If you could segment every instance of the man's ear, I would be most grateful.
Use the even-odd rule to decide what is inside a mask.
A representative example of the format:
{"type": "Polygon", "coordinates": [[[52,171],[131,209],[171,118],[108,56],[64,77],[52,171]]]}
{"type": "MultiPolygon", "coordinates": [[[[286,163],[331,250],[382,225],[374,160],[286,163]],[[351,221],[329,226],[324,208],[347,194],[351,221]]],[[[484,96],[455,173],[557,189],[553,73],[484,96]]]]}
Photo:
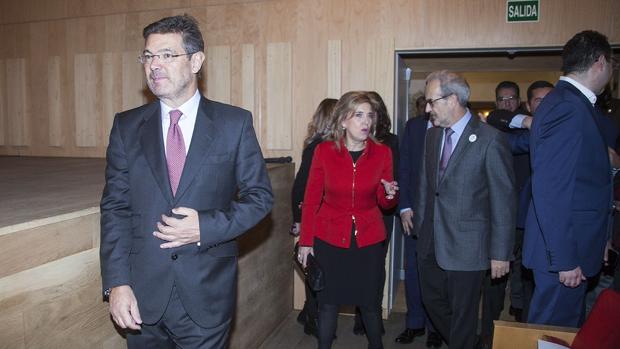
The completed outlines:
{"type": "Polygon", "coordinates": [[[199,72],[202,66],[205,59],[205,55],[204,52],[200,51],[193,54],[192,53],[191,59],[192,69],[192,73],[197,73],[199,72]]]}

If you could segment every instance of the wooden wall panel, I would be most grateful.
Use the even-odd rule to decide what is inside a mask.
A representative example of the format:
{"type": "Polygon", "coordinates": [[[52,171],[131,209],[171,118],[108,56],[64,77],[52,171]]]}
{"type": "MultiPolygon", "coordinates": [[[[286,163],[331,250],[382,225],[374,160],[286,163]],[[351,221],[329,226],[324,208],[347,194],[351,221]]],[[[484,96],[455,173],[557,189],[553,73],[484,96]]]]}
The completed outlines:
{"type": "Polygon", "coordinates": [[[98,58],[96,54],[77,54],[74,60],[74,90],[80,93],[75,93],[75,144],[79,147],[96,147],[98,139],[97,126],[101,117],[101,110],[99,106],[101,105],[98,65],[98,58]]]}
{"type": "Polygon", "coordinates": [[[209,99],[224,103],[230,103],[231,99],[230,93],[231,91],[231,50],[230,46],[210,46],[206,48],[207,58],[207,62],[206,66],[207,74],[206,78],[207,84],[207,89],[206,94],[209,99]]]}
{"type": "Polygon", "coordinates": [[[138,63],[137,59],[140,50],[122,52],[122,102],[121,111],[135,108],[145,103],[150,93],[147,86],[146,86],[144,70],[142,65],[138,63]]]}
{"type": "Polygon", "coordinates": [[[122,70],[123,66],[122,62],[122,54],[118,52],[108,52],[103,54],[102,81],[102,114],[103,124],[101,129],[100,136],[106,146],[108,145],[110,132],[115,114],[122,111],[122,70]]]}
{"type": "Polygon", "coordinates": [[[328,48],[327,65],[328,69],[327,76],[327,97],[332,98],[338,99],[342,94],[341,84],[342,76],[342,72],[341,67],[342,63],[341,40],[328,40],[328,48]]]}
{"type": "Polygon", "coordinates": [[[267,48],[266,66],[267,68],[266,85],[266,94],[267,112],[265,120],[266,128],[266,148],[273,150],[286,150],[292,148],[291,129],[292,105],[292,93],[291,89],[292,79],[292,74],[291,47],[290,43],[268,43],[267,48]]]}
{"type": "Polygon", "coordinates": [[[367,85],[369,89],[373,89],[381,95],[387,107],[388,111],[393,110],[393,101],[394,89],[393,84],[395,53],[393,38],[376,38],[369,41],[366,52],[368,80],[367,85]]]}
{"type": "MultiPolygon", "coordinates": [[[[99,213],[97,207],[78,212],[0,228],[0,263],[7,268],[0,269],[0,348],[126,348],[126,342],[115,330],[108,312],[108,304],[102,301],[99,259],[99,213]]],[[[293,271],[289,262],[294,240],[289,235],[280,233],[290,227],[290,192],[294,169],[292,164],[269,164],[268,171],[274,194],[273,211],[256,226],[239,238],[239,263],[237,305],[232,328],[230,348],[255,348],[284,320],[291,310],[293,291],[291,282],[293,271]]]]}
{"type": "Polygon", "coordinates": [[[93,242],[92,231],[98,231],[99,225],[99,214],[91,214],[86,216],[78,217],[55,223],[23,230],[16,233],[4,234],[0,235],[0,263],[3,267],[0,271],[0,278],[62,258],[94,247],[93,242]],[[54,243],[41,244],[40,241],[53,241],[54,243]]]}
{"type": "Polygon", "coordinates": [[[17,89],[4,90],[4,126],[0,136],[0,154],[72,156],[104,156],[110,120],[114,112],[136,107],[154,98],[145,87],[142,68],[134,61],[143,46],[142,27],[164,16],[188,12],[200,21],[208,47],[228,47],[228,56],[212,56],[211,77],[200,82],[209,97],[214,89],[218,92],[216,98],[244,107],[251,105],[261,145],[266,156],[292,155],[298,161],[302,150],[300,143],[311,115],[319,101],[327,96],[336,97],[351,89],[371,89],[381,91],[386,102],[391,103],[392,73],[380,75],[392,66],[393,52],[386,52],[381,48],[408,49],[560,46],[577,31],[591,28],[606,33],[612,42],[620,43],[620,4],[612,0],[549,0],[541,3],[541,20],[537,23],[505,23],[505,3],[494,0],[473,0],[465,2],[454,0],[431,1],[417,0],[356,1],[348,0],[146,0],[133,1],[112,0],[102,3],[96,0],[0,1],[0,61],[23,60],[24,66],[18,71],[4,67],[5,80],[22,80],[17,89]],[[95,100],[99,114],[94,138],[88,147],[76,146],[78,110],[86,105],[74,105],[82,91],[76,91],[75,57],[82,54],[97,55],[99,83],[95,86],[100,95],[95,100]],[[271,109],[287,107],[281,102],[274,102],[273,84],[267,73],[268,46],[283,42],[290,43],[291,68],[289,90],[284,95],[291,102],[286,116],[269,123],[271,109]],[[245,44],[253,47],[253,80],[243,71],[251,66],[244,52],[245,44]],[[44,80],[57,77],[60,72],[61,97],[48,89],[59,87],[58,82],[44,80]],[[60,57],[60,67],[54,65],[54,57],[60,57]],[[62,118],[58,118],[58,109],[62,108],[62,118]],[[381,49],[383,53],[374,53],[375,48],[381,49]]]}
{"type": "Polygon", "coordinates": [[[6,60],[6,64],[7,108],[6,106],[7,124],[7,140],[9,145],[18,146],[24,146],[29,145],[29,112],[28,101],[30,97],[27,92],[27,77],[26,73],[27,69],[27,64],[26,60],[22,58],[10,59],[6,60]]]}
{"type": "Polygon", "coordinates": [[[64,144],[63,123],[63,119],[67,112],[64,106],[63,79],[61,63],[61,57],[57,56],[51,56],[48,61],[48,79],[47,77],[48,87],[47,93],[48,101],[48,139],[49,137],[48,145],[56,147],[60,147],[64,144]]]}
{"type": "Polygon", "coordinates": [[[103,341],[114,336],[118,336],[110,320],[106,305],[102,301],[99,274],[99,257],[98,248],[94,248],[12,275],[0,278],[0,329],[1,346],[12,342],[25,348],[83,348],[100,346],[103,341]],[[12,332],[18,340],[8,337],[12,332]]]}
{"type": "Polygon", "coordinates": [[[8,123],[8,117],[7,113],[6,100],[7,89],[6,84],[6,67],[5,60],[0,59],[0,146],[7,144],[6,139],[7,139],[8,123]]]}
{"type": "MultiPolygon", "coordinates": [[[[241,48],[241,107],[252,112],[253,116],[253,125],[255,130],[261,130],[260,115],[256,112],[255,103],[255,58],[254,45],[248,44],[244,44],[241,48]]],[[[257,136],[260,143],[260,132],[257,132],[257,136]]]]}

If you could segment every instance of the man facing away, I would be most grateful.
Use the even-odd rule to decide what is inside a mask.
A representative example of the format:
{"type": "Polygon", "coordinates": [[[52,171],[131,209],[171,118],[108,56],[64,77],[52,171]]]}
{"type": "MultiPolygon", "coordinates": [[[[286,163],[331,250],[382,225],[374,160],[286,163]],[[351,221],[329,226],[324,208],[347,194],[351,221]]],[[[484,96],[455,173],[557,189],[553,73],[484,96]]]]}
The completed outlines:
{"type": "Polygon", "coordinates": [[[235,239],[253,226],[271,210],[272,192],[261,152],[252,125],[251,114],[239,108],[207,100],[198,91],[198,76],[205,57],[203,39],[196,20],[188,15],[164,18],[144,28],[145,47],[139,59],[143,65],[148,85],[158,101],[117,114],[114,120],[107,152],[106,182],[101,201],[101,270],[104,293],[109,299],[111,317],[119,327],[127,329],[128,348],[226,348],[236,295],[237,243],[235,239]]]}
{"type": "Polygon", "coordinates": [[[600,113],[594,106],[596,95],[601,92],[612,74],[611,49],[606,37],[596,31],[584,31],[577,34],[564,45],[562,57],[564,75],[540,105],[532,122],[530,145],[532,172],[532,199],[527,215],[523,255],[524,265],[533,270],[536,283],[527,322],[550,325],[579,327],[583,320],[583,303],[586,290],[586,278],[594,275],[601,269],[611,205],[611,169],[607,148],[599,121],[600,113]]]}
{"type": "Polygon", "coordinates": [[[423,302],[434,325],[448,343],[450,348],[473,348],[475,340],[481,284],[487,269],[491,269],[492,278],[499,278],[508,273],[510,260],[513,251],[516,204],[516,194],[510,149],[504,136],[497,130],[473,117],[466,107],[470,94],[469,84],[460,76],[447,70],[430,73],[426,81],[427,109],[436,127],[427,131],[418,195],[414,200],[414,221],[413,232],[418,234],[418,262],[423,302]]]}

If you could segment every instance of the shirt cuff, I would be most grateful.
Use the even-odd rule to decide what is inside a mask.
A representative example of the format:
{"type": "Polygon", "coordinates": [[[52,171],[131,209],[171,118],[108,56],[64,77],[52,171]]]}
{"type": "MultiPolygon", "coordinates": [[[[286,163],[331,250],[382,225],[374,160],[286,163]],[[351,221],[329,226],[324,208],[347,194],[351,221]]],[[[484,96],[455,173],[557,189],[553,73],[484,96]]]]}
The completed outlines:
{"type": "Polygon", "coordinates": [[[409,208],[405,208],[401,209],[399,213],[401,214],[407,211],[411,211],[413,209],[409,208]]]}
{"type": "Polygon", "coordinates": [[[520,129],[524,128],[522,124],[523,121],[526,117],[526,115],[520,114],[516,114],[512,119],[509,125],[510,128],[519,129],[520,129]]]}

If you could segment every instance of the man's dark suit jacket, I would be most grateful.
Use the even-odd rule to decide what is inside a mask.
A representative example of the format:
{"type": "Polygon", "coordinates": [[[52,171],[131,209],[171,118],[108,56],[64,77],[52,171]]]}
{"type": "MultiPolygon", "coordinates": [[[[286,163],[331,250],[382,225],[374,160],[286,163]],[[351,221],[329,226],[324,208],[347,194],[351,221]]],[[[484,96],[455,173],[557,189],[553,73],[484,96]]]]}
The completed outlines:
{"type": "Polygon", "coordinates": [[[572,270],[579,265],[586,276],[592,276],[600,270],[606,238],[607,227],[611,204],[611,171],[606,144],[597,121],[597,112],[589,101],[577,88],[565,81],[559,81],[555,89],[547,95],[536,112],[531,131],[530,148],[532,167],[532,200],[527,216],[523,255],[524,265],[532,269],[554,272],[572,270]]]}
{"type": "Polygon", "coordinates": [[[432,128],[427,131],[423,164],[418,193],[418,197],[414,198],[414,231],[418,233],[418,257],[424,258],[434,251],[437,263],[443,270],[460,271],[477,271],[490,269],[490,260],[508,261],[512,258],[514,243],[514,232],[517,201],[511,151],[508,144],[501,132],[486,124],[481,123],[476,117],[472,117],[456,145],[442,179],[437,176],[444,128],[432,128]]]}
{"type": "Polygon", "coordinates": [[[400,197],[399,206],[399,210],[407,208],[413,208],[413,200],[417,195],[418,186],[422,164],[424,145],[429,117],[423,116],[418,116],[407,121],[400,148],[399,177],[400,197]]]}
{"type": "Polygon", "coordinates": [[[202,327],[211,328],[223,323],[231,318],[236,296],[237,245],[236,238],[252,227],[268,213],[272,206],[272,192],[262,154],[254,132],[250,113],[239,108],[207,100],[203,97],[200,102],[191,143],[176,196],[173,196],[169,182],[163,142],[159,101],[115,115],[107,154],[106,183],[101,202],[101,267],[103,290],[124,284],[131,286],[136,296],[143,321],[147,324],[156,323],[163,315],[174,285],[189,316],[202,327]],[[171,249],[162,249],[158,246],[163,242],[152,235],[162,214],[170,215],[173,208],[182,206],[198,210],[200,225],[200,246],[194,243],[171,249]]]}

